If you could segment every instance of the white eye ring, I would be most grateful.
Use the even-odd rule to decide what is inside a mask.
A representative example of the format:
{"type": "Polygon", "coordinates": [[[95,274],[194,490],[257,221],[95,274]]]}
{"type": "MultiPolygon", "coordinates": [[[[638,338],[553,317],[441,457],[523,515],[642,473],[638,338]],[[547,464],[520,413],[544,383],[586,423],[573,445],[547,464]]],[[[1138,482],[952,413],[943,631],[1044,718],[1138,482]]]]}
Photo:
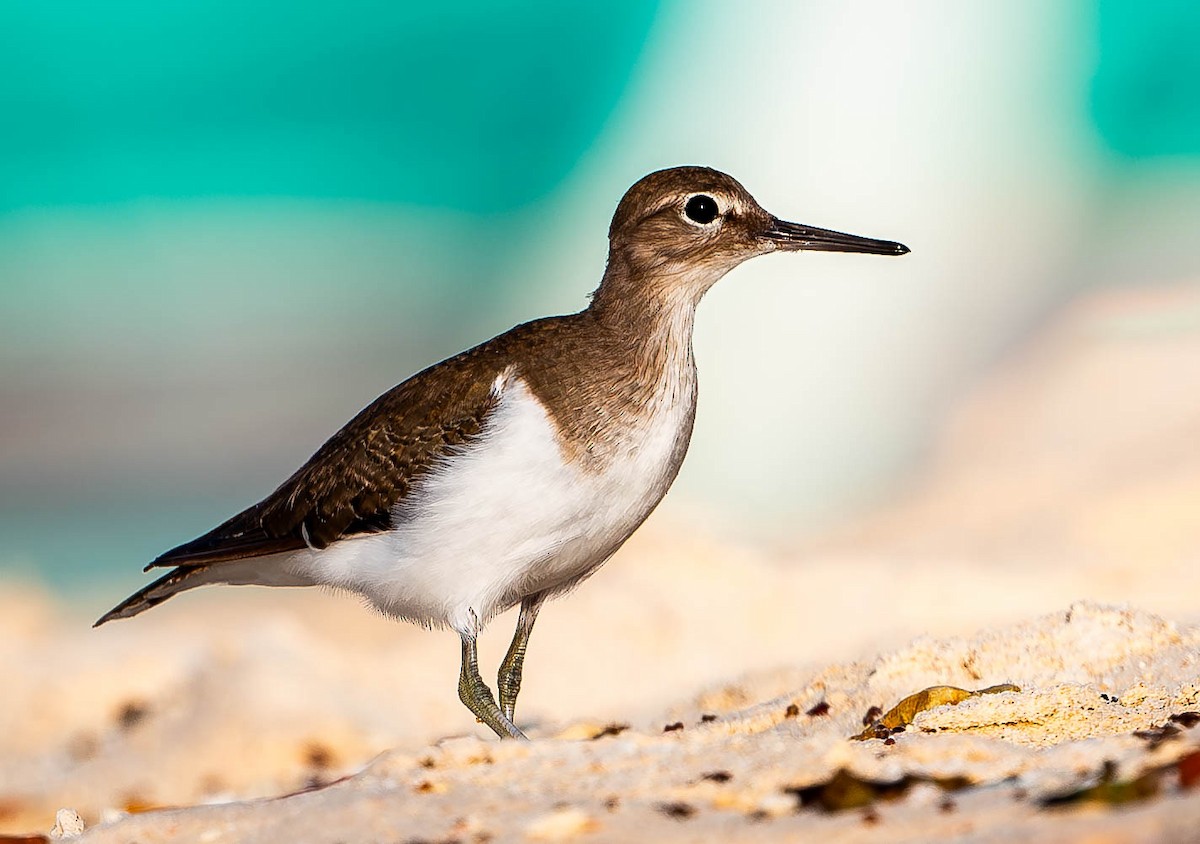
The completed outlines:
{"type": "Polygon", "coordinates": [[[686,201],[682,211],[683,218],[690,224],[702,227],[707,227],[720,219],[722,215],[720,206],[716,199],[710,195],[702,193],[691,195],[686,201]]]}

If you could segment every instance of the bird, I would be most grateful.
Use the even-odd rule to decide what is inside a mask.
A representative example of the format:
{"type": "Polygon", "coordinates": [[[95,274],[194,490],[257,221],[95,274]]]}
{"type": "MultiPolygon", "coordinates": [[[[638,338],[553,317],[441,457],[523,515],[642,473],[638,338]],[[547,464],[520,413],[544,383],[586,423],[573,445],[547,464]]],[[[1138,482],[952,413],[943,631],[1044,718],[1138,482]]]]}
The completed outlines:
{"type": "Polygon", "coordinates": [[[764,210],[735,178],[709,167],[685,166],[650,172],[623,194],[611,221],[606,269],[587,306],[577,313],[532,320],[419,372],[377,398],[320,447],[310,459],[268,496],[209,531],[162,554],[144,568],[170,570],[101,617],[94,626],[137,615],[182,592],[208,584],[333,587],[358,594],[387,616],[433,628],[451,628],[461,638],[460,701],[500,738],[526,739],[513,720],[530,637],[543,602],[572,589],[602,566],[644,522],[669,490],[687,453],[696,411],[697,375],[692,342],[694,319],[700,299],[722,277],[749,258],[775,252],[824,251],[901,255],[910,251],[902,244],[783,221],[764,210]],[[496,695],[479,674],[477,639],[490,619],[519,604],[516,630],[497,674],[496,695]]]}

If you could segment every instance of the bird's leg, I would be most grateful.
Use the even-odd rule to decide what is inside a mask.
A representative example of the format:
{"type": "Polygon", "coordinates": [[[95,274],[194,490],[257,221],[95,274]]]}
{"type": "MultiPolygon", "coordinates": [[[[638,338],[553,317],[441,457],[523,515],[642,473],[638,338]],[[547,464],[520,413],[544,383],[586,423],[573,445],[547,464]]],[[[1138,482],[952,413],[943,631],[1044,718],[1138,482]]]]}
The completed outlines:
{"type": "Polygon", "coordinates": [[[513,720],[516,700],[521,687],[524,658],[529,638],[545,595],[538,594],[526,598],[522,601],[515,634],[499,670],[497,681],[501,709],[509,720],[513,720]]]}
{"type": "Polygon", "coordinates": [[[461,701],[475,714],[477,718],[488,726],[501,738],[512,738],[525,740],[527,738],[498,707],[490,690],[480,676],[478,667],[476,635],[473,631],[471,634],[460,633],[462,641],[462,665],[458,689],[461,701]]]}

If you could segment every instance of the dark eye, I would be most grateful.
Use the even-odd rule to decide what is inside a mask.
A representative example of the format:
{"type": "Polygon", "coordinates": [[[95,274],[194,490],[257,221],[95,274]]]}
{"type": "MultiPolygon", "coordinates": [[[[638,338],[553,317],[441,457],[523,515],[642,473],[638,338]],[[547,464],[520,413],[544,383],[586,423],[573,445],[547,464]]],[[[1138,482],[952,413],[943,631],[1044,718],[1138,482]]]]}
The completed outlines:
{"type": "Polygon", "coordinates": [[[700,194],[690,198],[686,204],[684,210],[687,217],[694,222],[704,225],[711,223],[718,215],[718,205],[712,197],[700,194]]]}

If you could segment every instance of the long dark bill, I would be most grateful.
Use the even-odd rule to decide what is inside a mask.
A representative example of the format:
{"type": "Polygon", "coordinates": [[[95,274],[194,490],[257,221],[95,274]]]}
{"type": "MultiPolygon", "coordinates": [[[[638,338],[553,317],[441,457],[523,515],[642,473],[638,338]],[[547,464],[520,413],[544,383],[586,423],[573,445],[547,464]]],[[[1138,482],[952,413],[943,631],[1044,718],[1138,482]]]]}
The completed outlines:
{"type": "Polygon", "coordinates": [[[903,255],[910,251],[906,246],[897,242],[868,238],[840,232],[783,221],[772,217],[772,222],[764,234],[765,238],[774,242],[781,250],[797,250],[851,252],[887,255],[903,255]]]}

